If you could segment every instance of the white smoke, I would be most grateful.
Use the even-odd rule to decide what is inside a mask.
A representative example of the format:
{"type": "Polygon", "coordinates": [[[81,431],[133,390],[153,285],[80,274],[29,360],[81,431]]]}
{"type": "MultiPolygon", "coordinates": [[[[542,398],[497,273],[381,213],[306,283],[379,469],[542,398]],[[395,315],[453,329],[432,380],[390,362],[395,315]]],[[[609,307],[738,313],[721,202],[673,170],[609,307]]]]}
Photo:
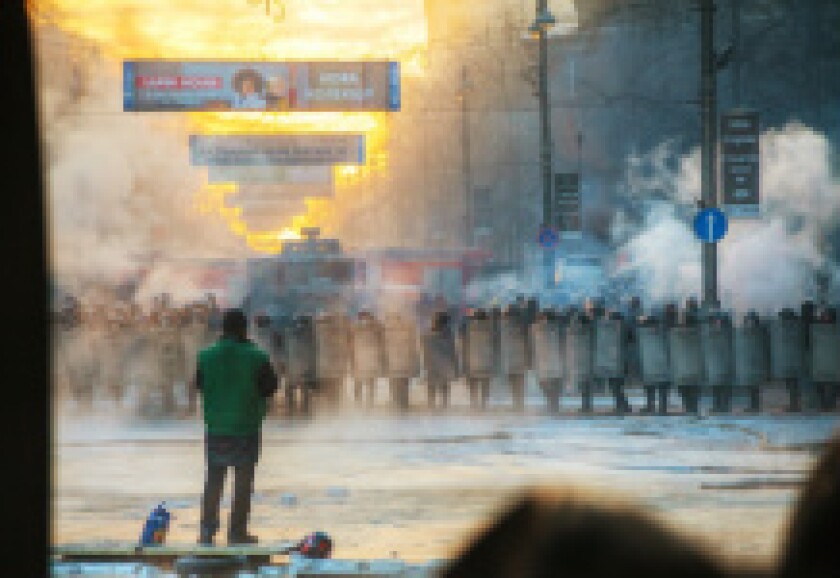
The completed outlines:
{"type": "Polygon", "coordinates": [[[91,289],[109,286],[142,266],[147,268],[148,287],[141,287],[137,297],[145,301],[162,292],[170,293],[177,302],[203,296],[182,269],[170,259],[236,256],[242,249],[242,241],[233,235],[218,216],[198,213],[197,194],[205,187],[205,174],[190,165],[187,143],[189,130],[183,116],[175,113],[135,114],[122,112],[121,63],[93,51],[74,50],[72,62],[66,47],[79,42],[50,28],[39,30],[40,68],[38,91],[41,101],[43,141],[46,149],[45,165],[51,269],[57,282],[78,295],[90,297],[91,289]],[[71,68],[73,72],[65,75],[62,68],[71,68]]]}
{"type": "MultiPolygon", "coordinates": [[[[760,146],[761,219],[731,220],[727,236],[719,245],[719,281],[722,306],[741,312],[750,308],[769,313],[786,306],[796,306],[800,300],[817,298],[813,278],[818,269],[826,270],[836,285],[839,278],[837,264],[827,258],[823,239],[829,229],[836,227],[840,216],[840,183],[830,174],[830,146],[825,136],[799,123],[790,123],[782,128],[769,130],[761,135],[760,146]]],[[[637,201],[648,198],[665,198],[664,204],[651,204],[643,223],[634,230],[625,219],[618,219],[613,234],[626,258],[625,268],[637,273],[641,291],[648,301],[659,302],[666,299],[681,300],[701,293],[699,271],[700,245],[691,228],[690,218],[695,212],[694,203],[700,196],[700,151],[696,148],[683,157],[673,154],[673,143],[666,142],[644,156],[632,156],[628,161],[625,181],[628,193],[637,201]]]]}

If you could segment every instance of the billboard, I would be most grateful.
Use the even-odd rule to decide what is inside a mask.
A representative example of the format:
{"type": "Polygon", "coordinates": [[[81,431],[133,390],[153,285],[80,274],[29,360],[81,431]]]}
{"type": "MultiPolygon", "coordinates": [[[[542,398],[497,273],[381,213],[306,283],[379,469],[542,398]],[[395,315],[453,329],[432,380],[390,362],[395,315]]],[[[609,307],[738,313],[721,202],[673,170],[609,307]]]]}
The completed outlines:
{"type": "Polygon", "coordinates": [[[267,165],[259,165],[255,166],[209,166],[208,171],[208,183],[221,183],[232,182],[252,184],[310,184],[317,185],[332,184],[333,178],[333,167],[325,165],[297,166],[267,165]]]}
{"type": "Polygon", "coordinates": [[[755,217],[759,215],[759,120],[757,111],[736,110],[721,115],[720,139],[721,143],[721,165],[723,200],[723,207],[729,217],[755,217]]]}
{"type": "Polygon", "coordinates": [[[553,225],[561,238],[579,238],[582,234],[581,213],[580,176],[578,172],[574,173],[555,173],[554,194],[552,205],[553,225]]]}
{"type": "Polygon", "coordinates": [[[189,141],[191,164],[199,166],[273,166],[356,164],[365,164],[365,136],[360,134],[251,134],[249,135],[190,135],[189,141]]]}
{"type": "Polygon", "coordinates": [[[133,60],[123,62],[123,111],[208,111],[231,110],[272,111],[396,111],[400,109],[400,71],[398,62],[388,61],[333,62],[325,61],[305,61],[271,62],[133,60]]]}

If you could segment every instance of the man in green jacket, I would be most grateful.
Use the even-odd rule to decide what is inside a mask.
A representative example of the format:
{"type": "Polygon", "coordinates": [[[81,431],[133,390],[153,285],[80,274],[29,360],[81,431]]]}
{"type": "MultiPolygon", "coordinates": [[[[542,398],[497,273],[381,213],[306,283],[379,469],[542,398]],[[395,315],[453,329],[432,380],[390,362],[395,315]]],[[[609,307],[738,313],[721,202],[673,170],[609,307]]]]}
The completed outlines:
{"type": "Polygon", "coordinates": [[[266,414],[267,400],[277,391],[277,378],[268,355],[247,338],[247,318],[239,308],[225,311],[222,322],[222,335],[217,342],[198,354],[196,388],[201,393],[205,426],[205,444],[207,467],[204,491],[202,499],[199,544],[211,545],[219,525],[219,510],[227,468],[233,466],[235,471],[232,505],[228,528],[228,544],[255,544],[258,538],[247,533],[255,466],[259,457],[261,424],[266,414]]]}

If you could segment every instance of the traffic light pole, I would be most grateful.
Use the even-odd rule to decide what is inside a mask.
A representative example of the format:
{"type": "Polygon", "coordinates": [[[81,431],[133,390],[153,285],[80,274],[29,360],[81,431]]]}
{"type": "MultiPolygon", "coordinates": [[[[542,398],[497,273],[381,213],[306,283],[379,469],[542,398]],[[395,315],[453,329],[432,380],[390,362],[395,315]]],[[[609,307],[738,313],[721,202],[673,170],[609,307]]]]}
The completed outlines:
{"type": "MultiPolygon", "coordinates": [[[[701,113],[702,135],[701,158],[701,200],[703,208],[717,208],[717,122],[716,99],[716,63],[713,43],[714,9],[713,0],[700,0],[701,86],[701,113]]],[[[718,298],[717,243],[704,242],[701,246],[702,305],[704,309],[717,308],[720,304],[718,298]]]]}

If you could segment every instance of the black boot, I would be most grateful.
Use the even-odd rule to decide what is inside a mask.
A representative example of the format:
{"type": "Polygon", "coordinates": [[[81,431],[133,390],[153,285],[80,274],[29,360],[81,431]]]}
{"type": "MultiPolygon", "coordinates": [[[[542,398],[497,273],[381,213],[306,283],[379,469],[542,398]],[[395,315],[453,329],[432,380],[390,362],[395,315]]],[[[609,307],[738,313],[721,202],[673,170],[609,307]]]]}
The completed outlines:
{"type": "Polygon", "coordinates": [[[214,541],[215,531],[210,528],[205,527],[204,525],[200,525],[200,533],[197,542],[200,545],[210,546],[214,545],[214,541]]]}
{"type": "Polygon", "coordinates": [[[622,391],[621,383],[616,380],[609,380],[609,388],[614,398],[615,408],[615,413],[618,415],[622,415],[627,412],[627,403],[622,391]]]}
{"type": "Polygon", "coordinates": [[[699,386],[691,386],[689,389],[689,395],[691,402],[691,413],[695,415],[699,414],[700,391],[699,386]]]}
{"type": "Polygon", "coordinates": [[[546,385],[546,391],[548,410],[550,414],[555,415],[559,414],[559,406],[560,384],[554,380],[550,380],[546,385]]]}
{"type": "Polygon", "coordinates": [[[478,409],[480,404],[480,386],[478,382],[474,380],[470,379],[468,382],[469,387],[470,401],[470,408],[474,411],[478,409]]]}
{"type": "Polygon", "coordinates": [[[489,379],[483,379],[480,384],[481,398],[481,409],[485,411],[489,402],[489,393],[490,383],[489,379]]]}
{"type": "Polygon", "coordinates": [[[749,390],[750,403],[746,411],[750,413],[756,413],[760,412],[760,405],[761,407],[760,398],[760,389],[757,387],[751,387],[749,390]]]}
{"type": "Polygon", "coordinates": [[[822,383],[818,383],[813,385],[815,386],[818,399],[819,405],[821,411],[830,411],[829,390],[830,385],[822,383]]]}
{"type": "Polygon", "coordinates": [[[256,536],[249,534],[246,532],[239,534],[229,534],[227,541],[228,545],[252,545],[258,543],[258,539],[256,536]]]}
{"type": "Polygon", "coordinates": [[[524,387],[524,376],[515,375],[517,376],[511,376],[509,380],[511,385],[513,401],[513,406],[515,411],[520,413],[524,411],[525,394],[524,387]]]}
{"type": "Polygon", "coordinates": [[[593,404],[591,384],[588,382],[581,386],[582,392],[581,394],[582,398],[582,406],[580,412],[589,414],[593,412],[593,404]]]}
{"type": "Polygon", "coordinates": [[[659,415],[667,415],[668,405],[669,389],[668,385],[659,385],[659,415]]]}
{"type": "Polygon", "coordinates": [[[787,385],[789,396],[789,404],[785,411],[793,413],[801,411],[801,398],[798,381],[794,380],[788,380],[787,385]]]}
{"type": "Polygon", "coordinates": [[[645,407],[641,411],[641,413],[646,414],[653,414],[655,410],[656,390],[655,386],[645,386],[646,399],[646,403],[645,407]]]}

